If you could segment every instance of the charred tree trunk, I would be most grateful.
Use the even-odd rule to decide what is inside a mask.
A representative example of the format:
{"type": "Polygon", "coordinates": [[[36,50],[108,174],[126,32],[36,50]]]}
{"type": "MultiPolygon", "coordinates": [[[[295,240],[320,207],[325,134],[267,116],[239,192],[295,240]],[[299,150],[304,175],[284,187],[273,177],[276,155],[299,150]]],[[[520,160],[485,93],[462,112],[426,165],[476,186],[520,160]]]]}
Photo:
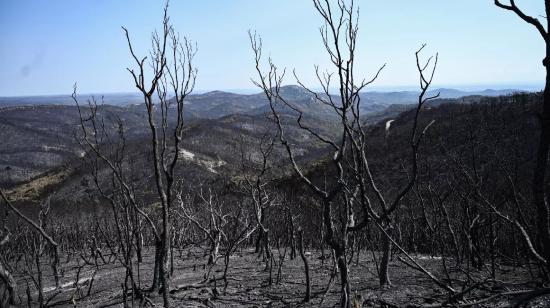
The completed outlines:
{"type": "Polygon", "coordinates": [[[215,264],[217,259],[219,255],[219,251],[221,240],[221,232],[217,231],[214,236],[214,241],[211,242],[211,246],[209,258],[207,264],[210,265],[215,264]]]}
{"type": "Polygon", "coordinates": [[[9,307],[10,305],[14,305],[16,283],[13,277],[9,271],[4,267],[2,263],[0,263],[0,303],[0,307],[9,307]]]}
{"type": "Polygon", "coordinates": [[[346,257],[343,249],[338,249],[334,251],[336,256],[338,269],[340,273],[341,285],[341,293],[340,308],[351,308],[351,298],[349,280],[349,274],[348,270],[346,257]]]}
{"type": "Polygon", "coordinates": [[[258,231],[258,235],[256,239],[255,246],[255,253],[257,254],[261,254],[263,253],[262,248],[263,248],[262,244],[263,232],[261,228],[258,231]]]}
{"type": "Polygon", "coordinates": [[[290,255],[290,260],[294,260],[296,257],[296,252],[295,233],[294,220],[292,216],[292,213],[291,206],[288,206],[288,213],[287,217],[288,221],[288,231],[290,250],[291,248],[290,255]]]}
{"type": "Polygon", "coordinates": [[[152,283],[150,289],[151,292],[155,292],[159,290],[160,271],[162,256],[161,258],[162,250],[162,246],[161,248],[162,243],[156,239],[155,244],[155,251],[154,266],[152,283]]]}
{"type": "Polygon", "coordinates": [[[169,222],[166,216],[163,223],[164,225],[164,229],[162,243],[162,253],[159,262],[161,262],[160,270],[159,272],[162,284],[162,289],[161,287],[163,298],[163,303],[166,308],[170,307],[170,299],[169,295],[170,289],[170,259],[169,257],[170,253],[171,239],[169,235],[170,231],[169,222]]]}
{"type": "Polygon", "coordinates": [[[311,293],[310,280],[309,263],[305,254],[303,240],[303,232],[301,229],[299,232],[299,247],[300,255],[304,264],[305,277],[306,283],[306,289],[304,298],[304,302],[308,302],[310,301],[311,293]]]}
{"type": "MultiPolygon", "coordinates": [[[[391,282],[389,274],[389,265],[391,257],[392,249],[392,244],[390,240],[387,236],[382,235],[381,243],[382,253],[382,257],[380,262],[379,273],[379,282],[381,287],[385,288],[391,286],[391,282]]],[[[392,232],[389,230],[386,232],[391,236],[392,232]]]]}
{"type": "Polygon", "coordinates": [[[326,238],[327,244],[331,247],[334,252],[338,269],[340,273],[341,295],[340,308],[347,308],[351,307],[351,294],[349,282],[349,274],[346,257],[347,237],[347,230],[345,227],[339,239],[335,238],[336,234],[333,221],[331,205],[331,201],[325,198],[324,202],[323,215],[324,223],[326,227],[326,238]]]}
{"type": "Polygon", "coordinates": [[[546,264],[546,271],[550,273],[550,212],[548,196],[549,187],[547,187],[547,174],[550,144],[550,35],[548,31],[550,27],[550,21],[546,16],[550,16],[550,1],[545,0],[545,13],[546,25],[545,26],[536,18],[526,14],[512,1],[507,4],[503,4],[499,0],[495,0],[495,5],[503,9],[508,10],[513,12],[525,22],[535,27],[545,42],[545,57],[542,63],[546,71],[545,90],[544,88],[543,99],[542,114],[540,114],[540,134],[539,138],[532,184],[533,199],[534,207],[537,213],[537,233],[539,241],[541,254],[546,264]]]}
{"type": "MultiPolygon", "coordinates": [[[[547,40],[546,49],[546,57],[543,63],[546,70],[546,80],[543,98],[543,109],[541,117],[541,129],[537,153],[536,164],[534,172],[533,185],[533,193],[535,205],[537,212],[537,222],[541,244],[546,261],[546,270],[550,273],[550,212],[547,195],[550,187],[547,187],[547,175],[550,141],[550,50],[550,42],[547,40]]],[[[550,13],[550,2],[546,0],[547,14],[550,13]]]]}

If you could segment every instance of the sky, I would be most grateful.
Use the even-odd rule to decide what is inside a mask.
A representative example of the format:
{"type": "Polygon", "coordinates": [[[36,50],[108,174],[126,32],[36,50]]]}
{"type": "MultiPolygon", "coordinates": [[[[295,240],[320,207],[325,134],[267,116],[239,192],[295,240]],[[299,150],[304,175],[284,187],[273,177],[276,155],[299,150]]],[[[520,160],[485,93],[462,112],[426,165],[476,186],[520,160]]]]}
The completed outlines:
{"type": "MultiPolygon", "coordinates": [[[[511,12],[497,8],[491,0],[355,0],[360,12],[357,51],[357,75],[369,78],[381,64],[388,64],[371,90],[413,89],[418,80],[413,53],[423,42],[428,44],[423,57],[439,52],[439,63],[433,85],[465,89],[498,88],[542,88],[545,73],[541,63],[544,56],[544,43],[538,32],[511,12]]],[[[121,26],[129,30],[137,54],[148,55],[151,31],[161,28],[163,0],[1,0],[0,5],[0,96],[20,96],[65,94],[71,92],[73,84],[77,82],[80,93],[133,92],[135,88],[127,70],[132,64],[121,26]]],[[[176,31],[197,43],[198,49],[195,64],[198,69],[196,91],[225,90],[244,92],[255,88],[250,79],[255,77],[254,59],[248,38],[248,30],[256,31],[262,37],[264,54],[271,56],[277,65],[297,72],[303,82],[315,89],[314,65],[318,64],[323,69],[330,69],[329,60],[323,48],[318,29],[322,21],[309,0],[171,0],[169,14],[176,31]]],[[[536,16],[544,14],[544,0],[516,0],[516,4],[529,14],[536,16]]],[[[285,83],[296,84],[289,74],[285,83]]]]}

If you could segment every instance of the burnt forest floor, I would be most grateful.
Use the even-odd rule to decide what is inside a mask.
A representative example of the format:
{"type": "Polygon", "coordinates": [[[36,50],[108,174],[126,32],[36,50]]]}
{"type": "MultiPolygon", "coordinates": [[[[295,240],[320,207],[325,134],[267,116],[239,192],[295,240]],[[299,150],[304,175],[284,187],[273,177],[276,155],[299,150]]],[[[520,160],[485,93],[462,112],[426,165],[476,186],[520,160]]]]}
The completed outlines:
{"type": "MultiPolygon", "coordinates": [[[[294,260],[289,260],[288,253],[278,276],[278,251],[274,249],[272,284],[268,283],[270,274],[261,258],[250,248],[243,249],[231,256],[226,289],[223,280],[224,259],[220,258],[211,269],[206,264],[207,257],[201,248],[188,248],[174,252],[174,270],[171,282],[172,307],[333,307],[338,305],[340,296],[340,285],[338,274],[333,278],[327,293],[327,287],[333,273],[333,263],[330,257],[323,259],[320,251],[307,252],[311,274],[311,301],[304,304],[305,283],[303,262],[299,255],[294,260]],[[204,282],[205,275],[210,270],[209,282],[204,282]]],[[[364,251],[358,258],[354,257],[349,267],[350,283],[354,307],[380,307],[435,306],[449,300],[448,294],[425,275],[399,261],[400,254],[395,256],[389,268],[392,286],[388,288],[380,288],[372,251],[364,251]]],[[[125,275],[125,268],[113,258],[106,264],[97,257],[98,266],[87,264],[76,254],[70,258],[62,257],[61,264],[63,275],[60,282],[60,287],[56,288],[51,270],[44,260],[43,269],[43,283],[44,297],[53,307],[123,307],[122,285],[125,275]]],[[[489,279],[490,264],[481,271],[472,271],[468,276],[465,270],[458,270],[452,261],[447,260],[446,265],[451,277],[455,279],[451,286],[457,290],[462,290],[463,281],[468,280],[478,282],[478,287],[463,296],[470,301],[453,301],[455,306],[469,306],[473,301],[493,296],[490,300],[474,305],[474,307],[508,307],[515,295],[496,295],[501,293],[534,288],[528,268],[523,267],[498,266],[495,279],[489,279]]],[[[28,306],[27,294],[31,296],[31,306],[37,306],[38,293],[30,275],[23,270],[23,264],[13,271],[17,284],[17,305],[28,306]]],[[[441,258],[419,255],[414,255],[415,260],[440,279],[444,280],[446,276],[441,258]]],[[[143,290],[151,283],[154,249],[145,250],[143,261],[139,266],[139,276],[143,290]]],[[[131,294],[126,297],[128,306],[142,307],[151,306],[162,307],[162,295],[149,294],[146,300],[134,299],[133,304],[131,294]]],[[[550,303],[547,297],[539,297],[527,307],[549,307],[550,303]]]]}

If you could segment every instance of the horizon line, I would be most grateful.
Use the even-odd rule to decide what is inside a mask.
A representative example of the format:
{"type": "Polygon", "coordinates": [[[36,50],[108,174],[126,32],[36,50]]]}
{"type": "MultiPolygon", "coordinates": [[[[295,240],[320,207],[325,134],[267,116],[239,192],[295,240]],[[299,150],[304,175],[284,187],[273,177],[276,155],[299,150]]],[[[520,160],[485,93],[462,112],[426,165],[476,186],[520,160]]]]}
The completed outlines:
{"type": "MultiPolygon", "coordinates": [[[[545,83],[525,82],[523,83],[508,83],[486,84],[444,84],[431,86],[432,91],[439,89],[449,89],[467,92],[474,92],[488,90],[520,90],[532,92],[542,91],[545,83]]],[[[191,94],[198,95],[217,91],[222,92],[245,95],[251,95],[261,93],[261,90],[255,87],[248,88],[216,88],[200,89],[194,90],[191,94]]],[[[397,86],[386,85],[382,86],[373,86],[367,90],[361,91],[361,93],[377,92],[381,93],[402,92],[419,91],[418,85],[399,85],[397,86]]],[[[94,96],[99,97],[109,95],[140,95],[141,93],[137,91],[133,92],[129,91],[116,91],[112,92],[95,92],[77,93],[78,96],[94,96]]],[[[66,93],[44,94],[20,95],[0,95],[0,98],[23,98],[44,97],[71,96],[73,93],[66,93]]],[[[311,91],[322,92],[322,88],[318,87],[310,87],[311,91]]],[[[286,84],[281,87],[292,86],[303,87],[297,84],[286,84]]],[[[336,86],[332,90],[337,91],[336,86]]]]}

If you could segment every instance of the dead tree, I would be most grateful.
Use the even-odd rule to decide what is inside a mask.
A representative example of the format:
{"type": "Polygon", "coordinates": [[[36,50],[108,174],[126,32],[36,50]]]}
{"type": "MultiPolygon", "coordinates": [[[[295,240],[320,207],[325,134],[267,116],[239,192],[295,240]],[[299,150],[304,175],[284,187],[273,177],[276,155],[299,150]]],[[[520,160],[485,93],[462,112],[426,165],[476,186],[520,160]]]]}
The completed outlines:
{"type": "MultiPolygon", "coordinates": [[[[0,195],[5,203],[9,210],[15,213],[17,217],[23,220],[34,230],[39,233],[42,238],[50,245],[53,259],[51,265],[55,281],[56,287],[59,287],[59,274],[58,270],[59,262],[59,244],[55,241],[51,235],[47,233],[41,224],[34,221],[25,215],[14,206],[1,189],[0,191],[0,195]]],[[[5,276],[8,278],[10,276],[5,276]]]]}
{"type": "Polygon", "coordinates": [[[299,230],[298,241],[299,251],[304,265],[304,269],[306,282],[306,287],[304,299],[304,302],[308,302],[310,301],[311,293],[309,263],[307,257],[305,253],[305,249],[303,241],[303,234],[302,230],[299,230]]]}
{"type": "Polygon", "coordinates": [[[178,195],[179,211],[176,211],[177,214],[200,230],[207,238],[210,243],[207,265],[215,265],[220,255],[220,246],[222,242],[226,237],[224,229],[228,222],[227,218],[229,215],[223,201],[218,198],[209,188],[206,194],[201,187],[198,196],[198,205],[195,210],[192,205],[195,201],[195,196],[187,196],[187,198],[183,198],[180,192],[178,195]]]}
{"type": "Polygon", "coordinates": [[[320,30],[324,45],[337,72],[338,80],[339,97],[335,97],[329,93],[333,74],[326,73],[322,74],[316,66],[316,73],[326,95],[320,95],[304,87],[316,97],[316,101],[329,107],[340,119],[339,135],[340,139],[335,141],[325,137],[314,131],[303,122],[303,113],[280,95],[280,89],[285,75],[285,71],[280,72],[274,63],[269,58],[269,69],[267,73],[263,73],[261,67],[262,45],[261,40],[254,34],[250,33],[251,44],[255,55],[256,68],[259,79],[255,83],[264,93],[269,101],[274,121],[277,125],[279,140],[286,150],[292,167],[298,176],[317,196],[321,200],[324,224],[326,229],[325,240],[334,252],[340,273],[341,291],[341,307],[350,307],[351,299],[346,256],[348,233],[353,226],[348,225],[352,214],[352,197],[348,185],[351,178],[347,173],[345,156],[350,147],[350,138],[356,131],[361,124],[359,120],[359,92],[376,79],[378,72],[371,81],[362,81],[359,85],[355,83],[354,69],[356,35],[358,29],[355,22],[353,3],[349,6],[343,1],[338,1],[339,7],[338,16],[333,16],[330,3],[313,0],[315,7],[324,20],[325,24],[320,30]],[[279,112],[282,105],[289,108],[298,116],[297,121],[298,126],[307,132],[320,142],[332,148],[334,152],[330,163],[336,174],[333,186],[323,187],[314,182],[302,169],[296,161],[293,149],[287,140],[281,116],[279,112]],[[344,217],[340,224],[336,226],[338,216],[344,217]],[[344,215],[338,215],[334,214],[335,209],[344,215]],[[353,114],[351,118],[347,117],[353,114]]]}
{"type": "MultiPolygon", "coordinates": [[[[149,149],[152,154],[152,167],[154,171],[155,195],[160,205],[159,219],[153,219],[141,209],[135,195],[123,173],[101,149],[95,134],[89,132],[88,123],[95,129],[103,121],[96,118],[93,108],[90,117],[86,119],[80,111],[83,141],[87,146],[89,151],[98,157],[110,169],[118,183],[120,190],[134,208],[147,222],[155,238],[155,267],[151,290],[159,290],[163,295],[164,306],[169,308],[169,268],[171,245],[171,214],[170,209],[175,201],[174,184],[176,180],[176,168],[181,155],[181,144],[184,126],[183,109],[185,99],[192,91],[194,87],[197,71],[193,66],[193,59],[196,53],[196,47],[185,38],[181,39],[172,26],[168,14],[168,5],[165,5],[162,29],[160,33],[154,32],[151,39],[152,47],[149,57],[138,57],[133,47],[128,30],[123,27],[131,56],[137,68],[132,69],[128,68],[136,87],[142,95],[147,117],[147,123],[151,136],[149,149]],[[146,80],[146,73],[149,67],[152,72],[151,80],[146,80]]],[[[72,97],[78,105],[76,93],[72,97]]]]}
{"type": "MultiPolygon", "coordinates": [[[[374,179],[368,166],[368,162],[365,154],[361,153],[364,157],[363,164],[366,170],[366,175],[361,178],[365,183],[360,184],[361,195],[365,193],[369,187],[374,191],[380,205],[380,210],[378,211],[373,207],[367,196],[363,196],[361,204],[367,207],[367,211],[378,226],[382,226],[384,229],[382,240],[382,246],[383,254],[380,265],[380,272],[379,277],[381,286],[391,285],[388,270],[388,265],[390,260],[392,247],[391,238],[394,227],[392,219],[392,214],[398,210],[401,202],[414,186],[418,175],[418,153],[421,142],[428,129],[434,122],[429,122],[421,131],[419,128],[419,119],[420,113],[423,108],[429,101],[439,97],[439,93],[430,97],[427,93],[433,79],[435,71],[437,67],[438,55],[436,54],[434,62],[430,72],[426,73],[432,59],[431,57],[425,63],[421,63],[419,56],[425,45],[421,45],[423,46],[415,52],[416,65],[419,75],[419,80],[420,92],[414,114],[413,124],[409,141],[409,145],[411,149],[411,169],[408,180],[404,186],[400,188],[396,196],[393,199],[385,198],[374,182],[374,179]]],[[[364,139],[364,132],[362,136],[364,139]]]]}
{"type": "MultiPolygon", "coordinates": [[[[88,154],[83,157],[88,162],[91,176],[98,194],[110,205],[112,216],[103,228],[97,223],[98,229],[101,233],[104,241],[113,256],[125,269],[124,290],[132,290],[131,297],[133,298],[144,294],[140,287],[139,275],[139,266],[135,266],[134,257],[136,253],[133,243],[143,236],[138,223],[140,218],[144,219],[155,239],[159,238],[158,228],[151,213],[147,213],[143,208],[135,189],[136,184],[132,181],[128,171],[131,167],[126,147],[126,140],[123,123],[118,117],[114,123],[108,123],[100,116],[101,110],[95,99],[88,100],[88,109],[83,108],[78,101],[75,87],[73,94],[73,99],[78,107],[80,122],[80,135],[77,140],[88,154]],[[117,128],[115,134],[110,131],[109,124],[117,128]]],[[[158,283],[158,268],[155,268],[151,291],[155,290],[158,283]]]]}
{"type": "Polygon", "coordinates": [[[436,57],[430,74],[425,74],[431,61],[421,64],[418,56],[423,47],[416,54],[421,89],[410,138],[412,171],[408,180],[392,199],[388,198],[378,187],[367,157],[367,131],[361,116],[361,99],[360,92],[377,79],[385,65],[381,67],[370,80],[359,79],[355,76],[356,42],[358,30],[357,15],[353,2],[338,1],[338,7],[334,12],[329,1],[313,0],[314,6],[324,21],[324,26],[320,30],[323,43],[336,73],[323,73],[316,67],[316,75],[323,90],[321,94],[311,90],[303,84],[295,74],[297,82],[314,97],[316,103],[331,110],[338,118],[338,139],[333,140],[320,134],[309,127],[301,110],[283,97],[280,92],[285,70],[280,71],[269,58],[269,69],[265,74],[261,68],[262,46],[261,39],[251,33],[250,38],[255,57],[256,68],[259,79],[255,83],[264,93],[269,101],[274,121],[277,126],[279,140],[287,152],[291,166],[301,181],[321,200],[326,242],[334,252],[340,273],[341,291],[341,307],[350,307],[350,293],[346,255],[348,246],[349,233],[364,229],[372,218],[382,232],[383,257],[380,268],[380,285],[390,285],[388,270],[392,244],[392,215],[399,207],[401,201],[411,189],[416,181],[418,149],[423,136],[431,123],[419,130],[418,117],[425,103],[437,97],[426,95],[438,62],[436,57]],[[297,125],[319,142],[332,149],[334,153],[326,170],[333,178],[330,184],[317,183],[296,161],[293,147],[286,138],[281,108],[290,109],[297,117],[297,125]],[[337,96],[330,93],[334,76],[336,80],[337,96]]]}
{"type": "Polygon", "coordinates": [[[241,153],[241,164],[244,181],[243,188],[243,193],[248,196],[252,204],[258,226],[258,236],[256,240],[256,245],[255,252],[262,255],[266,264],[266,270],[270,267],[272,256],[270,245],[270,234],[267,222],[267,210],[274,205],[274,194],[269,190],[271,166],[270,163],[270,156],[273,150],[275,138],[266,133],[261,137],[256,149],[259,153],[259,162],[252,158],[252,153],[247,153],[247,149],[244,148],[244,142],[240,141],[241,153]]]}
{"type": "Polygon", "coordinates": [[[165,307],[169,307],[169,279],[168,274],[170,246],[170,208],[175,199],[174,185],[176,167],[181,154],[181,146],[184,124],[183,113],[184,101],[194,88],[197,70],[193,66],[192,61],[197,50],[186,38],[182,41],[179,36],[174,30],[167,15],[168,5],[164,8],[163,29],[161,34],[154,33],[152,39],[153,50],[151,52],[150,66],[153,71],[153,77],[148,85],[145,80],[145,62],[147,57],[139,58],[134,51],[127,29],[123,27],[131,55],[137,67],[137,72],[133,69],[128,69],[133,78],[136,88],[142,93],[147,113],[148,122],[151,135],[151,149],[153,156],[154,175],[158,196],[161,206],[162,216],[160,224],[160,233],[157,239],[156,248],[158,252],[156,260],[159,276],[162,286],[164,303],[165,307]],[[154,100],[154,95],[158,96],[161,113],[160,122],[156,118],[156,110],[154,100]],[[176,111],[175,123],[171,129],[168,124],[168,113],[176,111]],[[171,106],[175,103],[175,109],[171,106]]]}
{"type": "MultiPolygon", "coordinates": [[[[15,296],[16,282],[12,275],[8,269],[3,263],[0,259],[0,307],[8,307],[15,304],[15,296]]],[[[4,227],[0,239],[0,248],[8,243],[10,239],[10,231],[7,226],[4,220],[4,227]]],[[[6,217],[8,212],[6,210],[6,217]]]]}
{"type": "Polygon", "coordinates": [[[533,205],[537,212],[537,227],[538,243],[537,248],[531,245],[532,240],[528,238],[527,233],[522,233],[534,257],[545,263],[546,271],[550,273],[550,218],[549,189],[547,177],[550,145],[550,35],[548,31],[550,27],[550,20],[546,17],[550,16],[550,1],[545,1],[546,27],[537,19],[524,13],[516,4],[514,0],[510,0],[509,4],[505,4],[498,0],[495,0],[495,5],[503,9],[508,10],[513,12],[524,21],[535,27],[545,41],[545,57],[542,63],[546,71],[545,90],[544,88],[543,99],[542,114],[540,114],[540,131],[532,184],[533,200],[533,205]]]}

